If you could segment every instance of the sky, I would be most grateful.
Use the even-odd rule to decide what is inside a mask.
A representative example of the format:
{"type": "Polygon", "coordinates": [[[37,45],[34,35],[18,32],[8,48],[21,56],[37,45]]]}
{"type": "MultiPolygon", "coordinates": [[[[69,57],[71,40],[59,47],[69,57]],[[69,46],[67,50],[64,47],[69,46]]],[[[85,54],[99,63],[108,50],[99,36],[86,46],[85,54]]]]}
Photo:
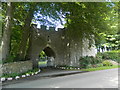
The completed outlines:
{"type": "MultiPolygon", "coordinates": [[[[38,13],[39,14],[35,14],[34,16],[37,21],[33,21],[34,24],[37,24],[37,28],[40,28],[40,25],[44,25],[48,27],[46,28],[49,29],[49,27],[55,27],[56,32],[58,28],[63,28],[65,27],[61,24],[60,20],[55,20],[47,16],[44,17],[38,13]],[[38,20],[44,20],[46,22],[42,22],[38,20]],[[38,17],[39,17],[39,18],[38,19],[38,17]],[[51,23],[48,23],[49,22],[51,23]]],[[[65,18],[63,18],[60,16],[61,19],[64,25],[66,23],[64,19],[65,18]]]]}

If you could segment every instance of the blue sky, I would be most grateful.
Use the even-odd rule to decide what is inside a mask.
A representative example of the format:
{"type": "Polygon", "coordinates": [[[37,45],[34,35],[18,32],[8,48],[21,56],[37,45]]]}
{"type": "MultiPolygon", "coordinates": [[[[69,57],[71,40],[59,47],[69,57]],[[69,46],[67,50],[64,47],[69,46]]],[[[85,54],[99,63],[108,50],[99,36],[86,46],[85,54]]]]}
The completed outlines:
{"type": "Polygon", "coordinates": [[[57,30],[57,28],[64,28],[64,26],[61,24],[61,21],[62,21],[63,24],[65,24],[66,23],[65,21],[64,18],[62,18],[62,16],[60,14],[59,17],[61,18],[61,21],[59,19],[58,20],[56,20],[47,16],[43,16],[40,14],[38,13],[37,15],[34,15],[36,21],[33,21],[33,23],[37,24],[37,27],[40,28],[40,25],[44,25],[47,26],[47,28],[51,26],[51,27],[56,27],[56,30],[57,30]],[[42,19],[44,22],[41,21],[42,19]],[[38,19],[38,20],[37,19],[38,19]],[[40,20],[40,21],[39,21],[40,20]],[[50,22],[50,23],[49,23],[50,22]]]}

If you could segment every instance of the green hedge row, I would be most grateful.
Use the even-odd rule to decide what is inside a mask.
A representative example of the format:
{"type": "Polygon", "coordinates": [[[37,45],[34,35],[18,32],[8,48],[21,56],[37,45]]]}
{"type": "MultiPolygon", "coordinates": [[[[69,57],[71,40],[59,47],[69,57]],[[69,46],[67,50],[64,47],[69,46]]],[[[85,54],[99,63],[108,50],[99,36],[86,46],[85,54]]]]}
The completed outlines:
{"type": "Polygon", "coordinates": [[[94,67],[101,66],[100,63],[102,63],[102,59],[100,57],[86,56],[85,57],[81,57],[80,60],[80,67],[83,68],[89,68],[94,67]],[[99,65],[98,66],[98,64],[99,64],[99,65]]]}
{"type": "Polygon", "coordinates": [[[98,52],[97,56],[102,58],[103,59],[110,59],[115,61],[119,63],[120,63],[120,50],[116,50],[107,52],[99,53],[98,52]]]}
{"type": "Polygon", "coordinates": [[[111,66],[113,65],[109,62],[105,60],[113,60],[119,63],[120,63],[120,50],[118,50],[114,51],[116,50],[102,53],[99,53],[95,56],[97,57],[89,56],[81,57],[79,61],[80,63],[80,67],[83,68],[89,68],[94,67],[107,66],[111,66]]]}

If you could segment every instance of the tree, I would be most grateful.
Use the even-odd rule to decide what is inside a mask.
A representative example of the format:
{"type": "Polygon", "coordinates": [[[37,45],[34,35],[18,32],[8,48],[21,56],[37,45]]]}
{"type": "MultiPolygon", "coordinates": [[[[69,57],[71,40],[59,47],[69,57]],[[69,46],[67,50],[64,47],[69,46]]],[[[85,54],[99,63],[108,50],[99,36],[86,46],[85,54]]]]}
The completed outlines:
{"type": "Polygon", "coordinates": [[[18,59],[24,60],[26,51],[26,47],[29,35],[30,25],[33,18],[34,12],[36,7],[36,3],[31,3],[30,6],[27,16],[24,23],[23,32],[21,41],[20,46],[19,52],[18,59]]]}
{"type": "Polygon", "coordinates": [[[111,9],[110,8],[109,13],[107,17],[107,22],[106,22],[109,28],[108,27],[107,32],[102,32],[98,33],[99,37],[97,41],[96,42],[96,46],[100,48],[102,48],[106,47],[108,51],[109,50],[112,50],[119,49],[120,44],[119,41],[120,36],[119,35],[119,28],[117,27],[119,27],[118,23],[119,19],[118,14],[119,16],[119,4],[114,2],[114,3],[109,4],[109,6],[111,9]]]}
{"type": "Polygon", "coordinates": [[[20,45],[19,54],[18,56],[20,60],[24,60],[27,53],[27,57],[28,56],[30,55],[28,55],[30,50],[29,50],[28,50],[27,49],[26,46],[29,49],[30,49],[29,46],[30,48],[30,44],[28,44],[28,47],[27,45],[27,43],[31,43],[30,42],[29,35],[30,26],[32,22],[32,20],[36,21],[40,21],[42,23],[49,23],[49,25],[51,25],[53,24],[49,22],[49,20],[43,18],[47,17],[54,18],[52,19],[57,20],[61,18],[56,14],[58,14],[60,10],[61,9],[57,8],[56,7],[57,4],[53,3],[26,3],[25,7],[27,4],[28,6],[28,14],[24,23],[24,25],[22,37],[20,45]],[[27,52],[25,51],[27,50],[27,51],[27,52]]]}
{"type": "Polygon", "coordinates": [[[10,50],[10,41],[11,31],[11,27],[12,13],[12,3],[10,2],[8,2],[7,5],[6,20],[6,22],[4,28],[2,40],[1,44],[2,50],[2,60],[6,60],[7,56],[8,57],[10,50]]]}
{"type": "MultiPolygon", "coordinates": [[[[63,3],[62,5],[63,11],[66,11],[65,17],[66,21],[67,22],[65,26],[67,27],[68,31],[67,33],[69,37],[78,39],[85,38],[89,39],[90,43],[88,44],[92,44],[92,42],[91,42],[93,39],[98,40],[99,34],[100,33],[110,33],[110,32],[115,30],[116,29],[112,30],[113,28],[110,27],[111,23],[113,23],[112,21],[116,20],[113,18],[117,18],[114,12],[114,8],[113,7],[117,4],[104,2],[99,3],[101,2],[71,2],[69,3],[63,3]],[[110,19],[112,18],[113,20],[110,19]],[[93,36],[94,34],[94,38],[93,36]]],[[[116,24],[115,22],[114,24],[116,24]]]]}

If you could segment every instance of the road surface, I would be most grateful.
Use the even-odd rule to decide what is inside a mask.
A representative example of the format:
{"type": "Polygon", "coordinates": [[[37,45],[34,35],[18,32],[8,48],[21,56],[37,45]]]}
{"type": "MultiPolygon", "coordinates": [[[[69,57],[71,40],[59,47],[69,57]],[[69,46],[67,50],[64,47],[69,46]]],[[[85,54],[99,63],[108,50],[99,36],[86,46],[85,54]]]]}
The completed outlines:
{"type": "Polygon", "coordinates": [[[3,86],[3,88],[118,88],[118,69],[110,69],[108,70],[95,71],[91,72],[81,73],[70,75],[63,76],[57,77],[50,77],[36,80],[24,82],[22,83],[11,84],[9,85],[3,86]]]}

